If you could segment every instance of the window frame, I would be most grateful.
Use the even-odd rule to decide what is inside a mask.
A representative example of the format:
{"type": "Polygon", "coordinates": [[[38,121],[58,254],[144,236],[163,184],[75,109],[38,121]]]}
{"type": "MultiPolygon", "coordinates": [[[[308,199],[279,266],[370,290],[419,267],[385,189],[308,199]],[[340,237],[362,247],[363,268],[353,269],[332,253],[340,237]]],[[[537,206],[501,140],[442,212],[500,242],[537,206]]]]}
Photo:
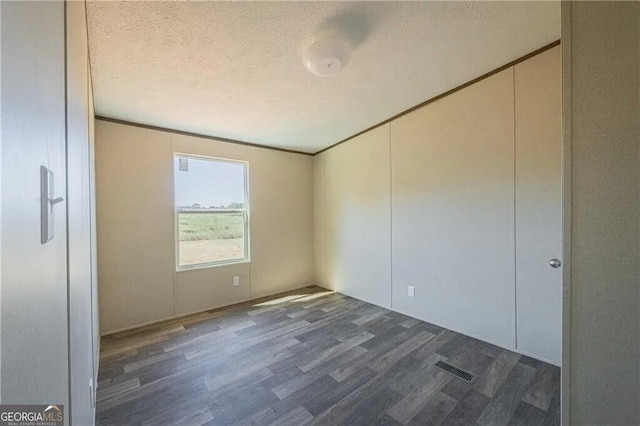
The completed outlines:
{"type": "Polygon", "coordinates": [[[172,159],[172,186],[174,221],[174,239],[176,272],[181,272],[193,270],[225,266],[251,262],[250,249],[250,204],[249,181],[249,162],[245,160],[241,160],[219,157],[205,155],[191,154],[180,152],[173,152],[172,159]],[[213,214],[244,213],[244,257],[242,258],[200,263],[188,265],[180,265],[180,242],[179,219],[180,214],[176,205],[176,158],[182,158],[220,163],[224,163],[239,164],[243,166],[244,176],[244,209],[218,209],[217,211],[189,212],[195,214],[213,214]]]}

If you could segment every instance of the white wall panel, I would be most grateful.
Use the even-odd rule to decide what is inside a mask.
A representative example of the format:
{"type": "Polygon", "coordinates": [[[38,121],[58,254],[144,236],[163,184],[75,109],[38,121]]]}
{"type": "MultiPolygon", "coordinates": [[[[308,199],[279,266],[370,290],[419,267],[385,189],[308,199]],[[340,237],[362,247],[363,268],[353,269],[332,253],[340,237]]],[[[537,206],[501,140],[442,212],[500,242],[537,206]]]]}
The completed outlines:
{"type": "Polygon", "coordinates": [[[554,269],[549,264],[550,258],[562,259],[562,228],[561,129],[561,47],[556,47],[515,66],[516,160],[516,273],[517,347],[519,351],[558,365],[561,363],[562,332],[562,268],[554,269]]]}
{"type": "Polygon", "coordinates": [[[393,247],[393,308],[402,312],[457,331],[509,348],[515,347],[514,299],[514,141],[513,69],[508,69],[391,122],[391,167],[393,247]],[[415,286],[415,299],[407,296],[407,286],[415,286]]]}
{"type": "Polygon", "coordinates": [[[384,125],[322,154],[322,164],[316,168],[317,179],[324,183],[318,189],[324,189],[324,196],[315,198],[324,202],[319,218],[324,218],[324,241],[320,242],[321,252],[316,254],[324,273],[322,283],[339,292],[385,307],[391,307],[391,247],[390,194],[389,126],[384,125]]]}
{"type": "Polygon", "coordinates": [[[41,244],[40,181],[40,166],[44,165],[54,172],[56,197],[65,197],[65,54],[64,7],[63,2],[3,2],[1,27],[2,101],[2,242],[2,285],[1,352],[2,404],[64,404],[67,415],[69,406],[66,241],[66,203],[58,203],[55,207],[55,237],[46,244],[41,244]]]}
{"type": "Polygon", "coordinates": [[[89,97],[88,52],[86,18],[84,1],[73,1],[66,4],[67,78],[67,167],[68,257],[70,352],[71,415],[74,423],[86,425],[94,424],[95,419],[93,406],[95,386],[91,383],[94,378],[94,332],[99,335],[94,329],[92,288],[93,284],[92,261],[92,183],[90,133],[90,122],[94,119],[89,114],[89,105],[92,101],[89,97]]]}

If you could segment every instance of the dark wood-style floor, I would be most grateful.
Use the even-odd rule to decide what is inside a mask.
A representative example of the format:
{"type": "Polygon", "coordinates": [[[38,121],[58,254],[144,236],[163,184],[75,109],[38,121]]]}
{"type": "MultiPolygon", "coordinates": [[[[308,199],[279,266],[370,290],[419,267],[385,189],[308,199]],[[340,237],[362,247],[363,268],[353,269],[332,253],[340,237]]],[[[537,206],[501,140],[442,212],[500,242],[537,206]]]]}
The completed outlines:
{"type": "Polygon", "coordinates": [[[153,425],[187,424],[295,425],[310,424],[341,425],[405,424],[430,425],[551,425],[560,423],[559,368],[382,308],[316,287],[312,287],[256,302],[196,315],[106,337],[102,341],[96,422],[100,425],[148,424],[153,425]],[[471,384],[434,366],[438,360],[445,360],[478,376],[471,384]]]}

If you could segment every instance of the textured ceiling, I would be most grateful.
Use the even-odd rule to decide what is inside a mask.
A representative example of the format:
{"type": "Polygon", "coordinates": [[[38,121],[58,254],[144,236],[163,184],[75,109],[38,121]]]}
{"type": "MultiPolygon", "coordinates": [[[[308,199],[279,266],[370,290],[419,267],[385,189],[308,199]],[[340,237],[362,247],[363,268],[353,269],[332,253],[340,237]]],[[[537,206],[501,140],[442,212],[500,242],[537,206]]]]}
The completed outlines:
{"type": "Polygon", "coordinates": [[[315,152],[441,93],[479,76],[560,38],[560,2],[169,2],[151,1],[135,2],[91,1],[87,4],[91,62],[97,115],[140,123],[307,152],[315,152]],[[332,31],[346,32],[354,45],[350,63],[340,74],[330,77],[317,77],[306,71],[301,60],[303,50],[319,37],[332,31]]]}

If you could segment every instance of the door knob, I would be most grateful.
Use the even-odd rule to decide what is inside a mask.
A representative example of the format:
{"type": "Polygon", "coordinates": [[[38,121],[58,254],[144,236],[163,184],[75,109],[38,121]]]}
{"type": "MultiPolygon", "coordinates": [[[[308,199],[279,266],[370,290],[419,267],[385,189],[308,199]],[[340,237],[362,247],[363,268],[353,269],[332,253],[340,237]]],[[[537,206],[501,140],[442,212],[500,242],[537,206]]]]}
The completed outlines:
{"type": "Polygon", "coordinates": [[[549,261],[549,265],[553,268],[557,268],[561,267],[562,263],[559,259],[555,258],[554,258],[549,261]]]}

